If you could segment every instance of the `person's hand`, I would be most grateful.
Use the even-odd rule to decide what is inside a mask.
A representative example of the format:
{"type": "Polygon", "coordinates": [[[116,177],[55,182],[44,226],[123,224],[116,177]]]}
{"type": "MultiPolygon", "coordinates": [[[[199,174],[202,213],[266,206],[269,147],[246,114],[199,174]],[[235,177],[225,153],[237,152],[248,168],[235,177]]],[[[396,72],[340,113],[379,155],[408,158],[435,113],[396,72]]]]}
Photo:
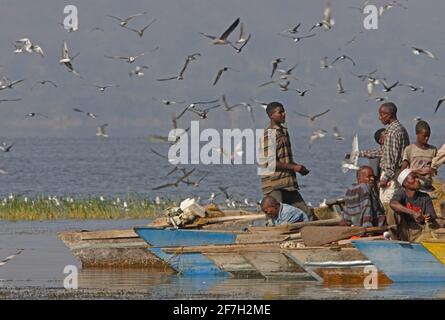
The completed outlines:
{"type": "Polygon", "coordinates": [[[414,212],[413,215],[414,218],[417,223],[421,223],[424,222],[425,218],[424,217],[421,213],[414,212]]]}
{"type": "Polygon", "coordinates": [[[346,154],[345,155],[344,159],[349,160],[351,155],[348,153],[346,154]]]}
{"type": "Polygon", "coordinates": [[[338,224],[340,226],[351,226],[351,222],[345,220],[341,220],[338,224]]]}
{"type": "Polygon", "coordinates": [[[433,220],[433,219],[431,215],[427,214],[428,215],[424,215],[424,217],[425,221],[429,223],[434,221],[433,220]]]}
{"type": "Polygon", "coordinates": [[[295,172],[299,172],[300,174],[304,176],[308,174],[310,171],[303,165],[295,165],[294,170],[295,172]]]}
{"type": "Polygon", "coordinates": [[[433,169],[430,167],[426,167],[424,168],[420,168],[412,171],[415,173],[422,176],[428,175],[432,175],[433,173],[433,169]]]}

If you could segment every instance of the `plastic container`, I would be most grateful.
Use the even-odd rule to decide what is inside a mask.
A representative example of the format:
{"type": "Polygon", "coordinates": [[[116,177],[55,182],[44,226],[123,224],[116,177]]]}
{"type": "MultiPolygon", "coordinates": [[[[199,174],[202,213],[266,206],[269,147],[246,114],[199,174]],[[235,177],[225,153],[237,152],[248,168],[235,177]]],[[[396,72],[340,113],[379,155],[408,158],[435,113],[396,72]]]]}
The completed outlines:
{"type": "Polygon", "coordinates": [[[181,202],[180,207],[183,212],[187,215],[196,215],[200,217],[204,217],[206,216],[206,212],[204,208],[198,204],[194,198],[188,198],[181,202]]]}

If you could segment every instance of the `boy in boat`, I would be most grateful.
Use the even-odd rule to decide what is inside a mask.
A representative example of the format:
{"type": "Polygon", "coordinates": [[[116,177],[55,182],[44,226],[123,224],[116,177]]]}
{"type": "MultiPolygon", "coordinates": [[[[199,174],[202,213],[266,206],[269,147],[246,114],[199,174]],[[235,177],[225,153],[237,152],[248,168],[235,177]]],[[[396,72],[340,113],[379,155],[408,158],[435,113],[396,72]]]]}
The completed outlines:
{"type": "Polygon", "coordinates": [[[421,190],[425,192],[430,192],[434,191],[432,184],[432,180],[433,170],[431,166],[432,164],[432,160],[437,154],[437,147],[427,144],[431,134],[431,129],[427,122],[423,121],[418,121],[415,128],[416,134],[416,142],[407,146],[404,151],[403,160],[401,167],[402,170],[408,168],[412,169],[419,179],[421,186],[421,190]]]}
{"type": "Polygon", "coordinates": [[[272,102],[267,105],[266,112],[270,120],[270,125],[266,128],[264,138],[263,153],[266,157],[268,154],[268,149],[272,142],[268,141],[268,130],[275,130],[276,138],[276,143],[275,172],[261,176],[262,193],[266,196],[268,195],[273,197],[278,201],[298,208],[305,212],[307,216],[314,218],[313,211],[306,203],[299,192],[299,188],[296,176],[297,172],[304,176],[310,172],[305,166],[294,162],[292,152],[290,140],[287,127],[284,126],[285,120],[285,111],[283,105],[278,102],[272,102]]]}
{"type": "Polygon", "coordinates": [[[356,175],[357,183],[346,191],[345,202],[342,218],[342,225],[348,225],[365,227],[380,226],[385,225],[386,221],[385,211],[383,206],[379,199],[376,188],[374,170],[369,166],[361,166],[356,175]]]}
{"type": "Polygon", "coordinates": [[[392,240],[411,241],[418,239],[423,232],[427,232],[431,229],[435,229],[439,227],[436,217],[436,213],[430,196],[426,193],[420,191],[421,184],[415,173],[410,169],[405,169],[398,175],[398,182],[402,187],[394,195],[390,203],[391,210],[388,213],[388,222],[392,240]]]}
{"type": "Polygon", "coordinates": [[[308,216],[300,209],[284,203],[278,202],[274,197],[270,196],[265,196],[261,202],[261,208],[268,218],[272,220],[272,224],[276,226],[277,225],[290,224],[300,222],[305,222],[309,221],[308,216]]]}

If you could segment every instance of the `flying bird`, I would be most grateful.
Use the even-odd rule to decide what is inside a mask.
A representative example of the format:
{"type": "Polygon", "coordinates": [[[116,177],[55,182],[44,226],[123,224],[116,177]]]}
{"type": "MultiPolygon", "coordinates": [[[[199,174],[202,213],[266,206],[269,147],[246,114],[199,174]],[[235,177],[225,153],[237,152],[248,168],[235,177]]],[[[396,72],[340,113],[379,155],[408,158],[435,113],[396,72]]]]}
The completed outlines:
{"type": "Polygon", "coordinates": [[[156,187],[151,189],[154,190],[158,190],[169,187],[178,187],[179,185],[179,183],[183,182],[186,178],[190,176],[195,170],[195,168],[193,169],[179,178],[173,183],[164,184],[156,187]]]}
{"type": "Polygon", "coordinates": [[[285,34],[281,33],[277,34],[279,35],[288,38],[292,38],[295,43],[299,42],[303,39],[314,37],[317,34],[311,34],[303,36],[297,36],[299,37],[292,35],[285,34]]]}
{"type": "Polygon", "coordinates": [[[334,127],[333,130],[333,136],[334,136],[336,140],[344,140],[344,138],[341,134],[337,127],[334,127]]]}
{"type": "Polygon", "coordinates": [[[98,91],[103,92],[108,88],[113,87],[119,87],[119,85],[91,85],[94,87],[98,89],[98,91]]]}
{"type": "Polygon", "coordinates": [[[221,100],[223,104],[223,110],[226,111],[231,111],[236,107],[242,106],[242,104],[237,104],[230,106],[229,105],[226,99],[226,96],[223,94],[221,98],[221,100]]]}
{"type": "Polygon", "coordinates": [[[11,144],[9,144],[9,145],[4,142],[0,145],[0,150],[4,152],[10,152],[11,148],[14,146],[15,142],[11,144]]]}
{"type": "Polygon", "coordinates": [[[321,113],[314,115],[308,115],[296,112],[295,110],[294,113],[300,116],[307,118],[312,122],[314,122],[316,118],[317,118],[329,112],[330,110],[331,109],[327,109],[327,110],[321,113]]]}
{"type": "Polygon", "coordinates": [[[136,68],[132,70],[130,70],[129,75],[131,78],[133,75],[138,76],[140,77],[144,75],[143,69],[149,69],[149,67],[144,65],[142,66],[136,66],[136,68]]]}
{"type": "Polygon", "coordinates": [[[272,70],[270,78],[272,78],[277,68],[279,63],[283,62],[286,59],[284,58],[277,58],[275,59],[271,62],[272,66],[272,70]]]}
{"type": "Polygon", "coordinates": [[[179,75],[167,78],[166,78],[157,79],[157,81],[179,80],[183,80],[184,76],[184,73],[190,62],[197,60],[196,56],[197,57],[202,55],[199,53],[193,53],[195,54],[188,55],[184,64],[179,74],[179,75]]]}
{"type": "Polygon", "coordinates": [[[237,18],[222,35],[218,37],[210,35],[200,32],[200,34],[212,40],[211,44],[218,45],[224,45],[228,44],[236,50],[238,50],[239,49],[235,46],[228,40],[227,39],[229,36],[234,30],[238,25],[240,21],[240,18],[237,18]]]}
{"type": "Polygon", "coordinates": [[[332,14],[330,6],[330,5],[329,1],[324,11],[324,16],[322,21],[312,26],[309,32],[318,27],[322,27],[327,30],[331,29],[335,22],[333,18],[332,19],[332,14]]]}
{"type": "Polygon", "coordinates": [[[438,100],[437,105],[435,109],[434,114],[436,114],[436,113],[439,109],[439,108],[444,101],[445,101],[445,97],[442,97],[442,98],[438,100]]]}
{"type": "Polygon", "coordinates": [[[134,63],[136,60],[138,58],[145,55],[145,53],[141,53],[139,54],[138,54],[130,56],[111,56],[105,55],[106,58],[113,59],[119,59],[124,60],[129,63],[134,63]]]}
{"type": "Polygon", "coordinates": [[[16,98],[18,99],[0,99],[0,103],[5,102],[15,102],[23,100],[20,98],[16,98]]]}
{"type": "Polygon", "coordinates": [[[428,56],[428,57],[433,59],[437,59],[434,54],[430,51],[425,49],[415,47],[411,47],[412,49],[412,53],[416,55],[424,54],[424,55],[428,56]]]}
{"type": "Polygon", "coordinates": [[[399,81],[398,81],[391,85],[388,85],[386,81],[385,80],[381,80],[381,82],[384,88],[382,91],[385,92],[389,92],[399,84],[399,81]]]}
{"type": "Polygon", "coordinates": [[[0,79],[0,90],[8,89],[12,89],[13,87],[14,86],[24,81],[26,79],[14,80],[12,81],[8,79],[5,77],[3,77],[1,81],[0,79]]]}
{"type": "Polygon", "coordinates": [[[333,65],[337,62],[340,61],[348,60],[354,65],[352,66],[356,66],[356,64],[352,58],[346,55],[342,55],[334,59],[334,61],[330,64],[333,65]]]}
{"type": "Polygon", "coordinates": [[[31,117],[40,116],[46,118],[47,118],[49,117],[45,115],[40,113],[33,113],[35,112],[26,114],[26,117],[31,117]]]}
{"type": "Polygon", "coordinates": [[[213,86],[215,86],[218,81],[220,78],[223,72],[230,70],[232,70],[236,72],[240,72],[239,71],[230,67],[226,67],[226,66],[220,69],[219,70],[215,79],[212,85],[213,86]]]}
{"type": "Polygon", "coordinates": [[[298,33],[298,29],[300,28],[301,24],[301,23],[296,24],[298,25],[293,26],[290,28],[281,32],[282,33],[289,33],[294,34],[298,33]]]}
{"type": "MultiPolygon", "coordinates": [[[[23,52],[23,50],[24,50],[29,53],[33,53],[32,52],[39,54],[42,57],[44,57],[44,53],[42,49],[39,45],[33,44],[29,38],[25,38],[17,40],[16,39],[16,43],[17,45],[22,44],[22,47],[20,51],[13,51],[17,53],[19,52],[23,52]]],[[[20,50],[19,49],[16,45],[16,50],[20,50]]]]}
{"type": "Polygon", "coordinates": [[[125,27],[130,20],[136,17],[144,15],[148,13],[149,12],[144,12],[140,13],[137,13],[129,16],[125,18],[120,18],[115,16],[109,15],[107,15],[107,16],[119,21],[119,23],[121,27],[125,27]]]}
{"type": "Polygon", "coordinates": [[[186,102],[184,101],[178,101],[178,102],[176,101],[164,99],[160,99],[153,97],[152,99],[163,104],[163,105],[170,106],[168,105],[179,104],[177,103],[181,104],[186,102]]]}
{"type": "Polygon", "coordinates": [[[415,85],[409,83],[407,84],[399,83],[398,86],[404,86],[409,87],[411,91],[416,92],[414,91],[419,91],[424,92],[424,87],[422,86],[418,86],[420,87],[414,86],[415,85]]]}
{"type": "Polygon", "coordinates": [[[62,56],[62,57],[59,61],[59,63],[64,64],[69,70],[69,71],[78,76],[79,76],[79,74],[74,68],[72,64],[72,62],[79,54],[79,53],[72,57],[70,57],[67,43],[65,40],[63,43],[62,56]]]}
{"type": "Polygon", "coordinates": [[[345,161],[342,162],[342,170],[344,174],[350,170],[359,170],[358,163],[359,154],[358,137],[356,133],[353,137],[352,144],[352,148],[349,159],[349,162],[345,161]]]}
{"type": "Polygon", "coordinates": [[[104,124],[102,125],[98,127],[97,126],[96,132],[96,136],[106,138],[109,136],[105,133],[105,129],[108,125],[109,124],[104,124]]]}
{"type": "Polygon", "coordinates": [[[29,89],[32,91],[34,87],[38,85],[38,84],[42,85],[51,84],[53,87],[57,88],[58,86],[53,81],[49,80],[42,80],[40,81],[36,81],[35,84],[29,89]]]}
{"type": "Polygon", "coordinates": [[[309,141],[309,149],[311,149],[312,144],[318,139],[324,138],[328,132],[326,130],[321,129],[314,131],[311,135],[309,141]]]}
{"type": "Polygon", "coordinates": [[[345,88],[343,87],[341,78],[339,76],[337,83],[337,93],[340,94],[344,94],[347,92],[343,89],[345,88]]]}
{"type": "Polygon", "coordinates": [[[135,29],[127,27],[128,26],[122,26],[125,28],[134,32],[141,38],[143,37],[145,30],[151,26],[156,20],[155,18],[154,20],[147,25],[143,28],[140,30],[135,29]]]}

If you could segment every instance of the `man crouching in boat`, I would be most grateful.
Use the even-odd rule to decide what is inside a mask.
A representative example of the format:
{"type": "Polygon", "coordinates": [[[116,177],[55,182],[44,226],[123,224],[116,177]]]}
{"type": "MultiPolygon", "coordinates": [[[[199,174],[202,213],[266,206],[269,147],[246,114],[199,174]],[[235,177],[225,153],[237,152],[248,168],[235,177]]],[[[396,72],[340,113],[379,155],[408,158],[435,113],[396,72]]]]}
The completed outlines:
{"type": "Polygon", "coordinates": [[[440,227],[436,220],[436,213],[430,196],[426,193],[419,191],[421,185],[419,180],[415,174],[411,169],[404,169],[399,175],[397,180],[402,187],[394,195],[390,202],[391,209],[388,213],[388,224],[390,225],[391,237],[392,240],[410,241],[411,242],[415,241],[425,232],[429,232],[429,229],[435,229],[440,227]]]}
{"type": "Polygon", "coordinates": [[[276,226],[277,225],[290,224],[300,222],[305,222],[309,221],[308,217],[305,212],[300,209],[287,204],[278,202],[274,197],[270,196],[265,196],[261,202],[261,208],[268,218],[272,220],[272,224],[276,226]]]}
{"type": "Polygon", "coordinates": [[[383,206],[379,199],[375,185],[375,175],[372,168],[369,166],[361,166],[358,170],[356,175],[357,183],[346,191],[345,200],[345,206],[344,206],[341,225],[348,225],[365,227],[380,226],[385,225],[386,221],[385,211],[383,206]]]}

